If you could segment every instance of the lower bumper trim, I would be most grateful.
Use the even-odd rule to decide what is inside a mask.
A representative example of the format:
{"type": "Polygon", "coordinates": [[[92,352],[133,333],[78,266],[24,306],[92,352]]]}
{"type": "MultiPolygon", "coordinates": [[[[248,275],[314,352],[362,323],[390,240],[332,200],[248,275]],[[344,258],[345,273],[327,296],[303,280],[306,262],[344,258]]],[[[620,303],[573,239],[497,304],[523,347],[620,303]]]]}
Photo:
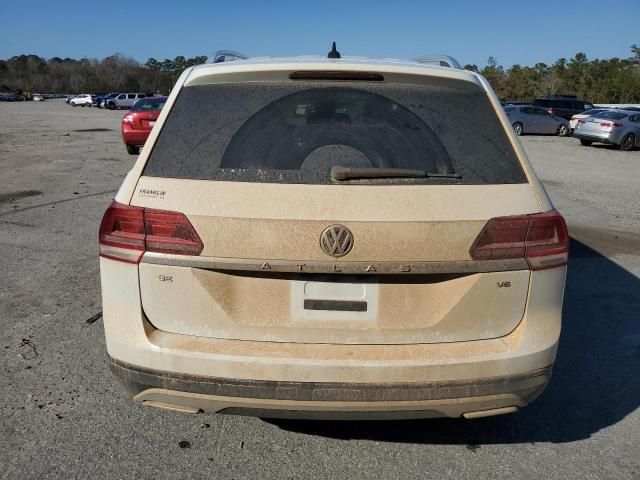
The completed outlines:
{"type": "Polygon", "coordinates": [[[219,397],[306,402],[364,402],[371,403],[449,400],[496,395],[516,394],[526,402],[536,397],[544,388],[550,379],[552,367],[550,366],[521,374],[464,380],[439,381],[408,383],[350,383],[304,382],[254,380],[208,377],[146,369],[111,359],[110,368],[134,396],[148,389],[162,389],[181,392],[219,397]]]}

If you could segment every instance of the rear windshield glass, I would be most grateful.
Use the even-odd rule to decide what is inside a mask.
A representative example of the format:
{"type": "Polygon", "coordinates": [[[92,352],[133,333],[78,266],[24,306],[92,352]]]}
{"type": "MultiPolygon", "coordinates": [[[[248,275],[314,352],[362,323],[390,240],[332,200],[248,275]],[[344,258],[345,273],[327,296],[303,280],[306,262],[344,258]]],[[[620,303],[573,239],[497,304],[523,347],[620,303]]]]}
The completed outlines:
{"type": "Polygon", "coordinates": [[[166,97],[160,97],[158,98],[147,98],[136,102],[132,110],[133,111],[161,110],[166,102],[166,97]]]}
{"type": "Polygon", "coordinates": [[[610,111],[606,111],[599,114],[598,113],[598,118],[608,119],[612,119],[616,120],[625,118],[628,115],[623,113],[610,111]]]}
{"type": "Polygon", "coordinates": [[[161,131],[144,171],[146,176],[250,182],[331,184],[331,167],[416,169],[457,178],[368,179],[362,183],[390,184],[405,183],[451,183],[480,184],[525,183],[526,179],[508,138],[486,94],[482,92],[435,86],[354,82],[345,83],[293,81],[222,84],[185,87],[181,90],[161,131]]]}

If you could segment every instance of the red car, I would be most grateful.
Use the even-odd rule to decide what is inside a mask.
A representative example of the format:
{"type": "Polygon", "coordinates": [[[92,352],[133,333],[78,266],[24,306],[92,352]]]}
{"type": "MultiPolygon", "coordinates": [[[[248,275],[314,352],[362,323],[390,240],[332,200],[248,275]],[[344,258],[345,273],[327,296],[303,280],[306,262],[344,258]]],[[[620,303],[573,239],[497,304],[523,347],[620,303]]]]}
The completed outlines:
{"type": "Polygon", "coordinates": [[[136,102],[130,111],[123,116],[121,127],[122,137],[128,153],[133,155],[137,155],[148,137],[168,97],[158,97],[150,97],[142,99],[136,102]]]}

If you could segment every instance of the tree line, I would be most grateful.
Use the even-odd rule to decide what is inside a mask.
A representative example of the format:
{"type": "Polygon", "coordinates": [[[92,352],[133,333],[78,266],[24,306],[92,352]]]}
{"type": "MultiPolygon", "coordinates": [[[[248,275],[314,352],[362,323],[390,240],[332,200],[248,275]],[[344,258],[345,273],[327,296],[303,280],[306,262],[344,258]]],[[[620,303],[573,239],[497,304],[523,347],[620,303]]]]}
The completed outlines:
{"type": "MultiPolygon", "coordinates": [[[[99,93],[113,91],[149,91],[167,94],[185,68],[206,62],[206,55],[187,58],[183,56],[162,60],[149,58],[144,64],[120,54],[114,54],[101,60],[84,58],[78,59],[54,57],[48,60],[35,55],[21,55],[0,61],[0,92],[77,93],[99,93]]],[[[529,101],[538,96],[568,94],[597,103],[640,103],[640,46],[632,45],[630,58],[590,59],[583,53],[578,53],[570,59],[560,58],[551,65],[537,63],[533,67],[516,65],[506,69],[493,57],[489,57],[487,64],[481,68],[476,65],[465,65],[465,69],[478,72],[485,76],[501,99],[516,101],[529,101]]]]}
{"type": "Polygon", "coordinates": [[[168,94],[183,70],[191,66],[205,63],[207,56],[198,56],[189,59],[182,56],[160,61],[150,57],[143,65],[132,58],[119,54],[114,54],[101,60],[84,58],[78,59],[54,57],[48,60],[35,55],[21,55],[0,61],[0,92],[20,93],[25,92],[52,93],[103,93],[113,91],[147,91],[168,94]]]}
{"type": "Polygon", "coordinates": [[[596,103],[640,103],[640,46],[631,45],[631,57],[623,59],[618,58],[588,60],[586,53],[578,53],[570,59],[560,58],[551,65],[539,62],[532,67],[515,64],[509,70],[500,66],[494,57],[489,57],[487,65],[480,69],[475,65],[465,65],[465,69],[481,73],[489,82],[500,99],[515,101],[530,101],[538,96],[559,95],[572,95],[596,103]]]}

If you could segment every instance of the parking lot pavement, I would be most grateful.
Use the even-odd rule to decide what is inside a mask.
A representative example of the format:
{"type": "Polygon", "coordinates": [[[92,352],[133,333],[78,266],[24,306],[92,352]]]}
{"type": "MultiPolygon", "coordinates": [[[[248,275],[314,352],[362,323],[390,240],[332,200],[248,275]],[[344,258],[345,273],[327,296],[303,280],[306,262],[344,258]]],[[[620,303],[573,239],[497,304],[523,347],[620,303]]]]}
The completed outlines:
{"type": "Polygon", "coordinates": [[[143,408],[127,399],[108,371],[101,321],[88,325],[85,320],[101,310],[96,237],[100,217],[135,158],[127,154],[119,139],[119,112],[70,107],[59,101],[0,104],[0,365],[0,478],[373,478],[465,478],[640,479],[640,382],[640,151],[626,153],[603,148],[585,148],[572,138],[522,137],[522,141],[558,209],[567,217],[572,238],[561,345],[551,385],[535,403],[515,415],[474,420],[439,420],[380,422],[327,422],[267,421],[255,418],[207,415],[192,416],[143,408]]]}

